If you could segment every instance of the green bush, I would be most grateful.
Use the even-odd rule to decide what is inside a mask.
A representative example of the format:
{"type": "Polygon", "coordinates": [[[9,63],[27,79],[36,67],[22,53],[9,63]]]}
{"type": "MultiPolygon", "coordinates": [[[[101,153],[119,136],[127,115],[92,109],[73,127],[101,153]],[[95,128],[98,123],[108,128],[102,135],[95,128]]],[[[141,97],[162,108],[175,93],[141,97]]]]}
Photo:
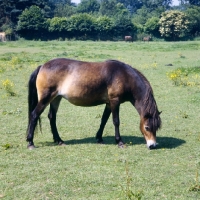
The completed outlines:
{"type": "Polygon", "coordinates": [[[157,17],[151,17],[153,18],[149,18],[145,24],[144,28],[146,33],[150,34],[156,37],[160,37],[159,26],[159,18],[157,17]]]}
{"type": "Polygon", "coordinates": [[[80,13],[82,14],[77,14],[70,17],[70,25],[68,30],[69,30],[74,37],[84,39],[88,39],[88,37],[94,35],[95,28],[94,27],[95,21],[93,16],[85,13],[80,13]]]}
{"type": "Polygon", "coordinates": [[[35,6],[31,6],[29,9],[25,9],[19,17],[19,20],[17,26],[17,31],[21,36],[26,38],[29,39],[34,39],[40,37],[42,37],[43,31],[45,30],[46,26],[46,20],[42,11],[39,7],[35,6]]]}
{"type": "Polygon", "coordinates": [[[112,36],[114,29],[113,30],[114,26],[114,23],[112,19],[106,16],[101,16],[97,18],[96,22],[95,27],[98,37],[98,39],[102,40],[111,39],[112,37],[112,36]]]}

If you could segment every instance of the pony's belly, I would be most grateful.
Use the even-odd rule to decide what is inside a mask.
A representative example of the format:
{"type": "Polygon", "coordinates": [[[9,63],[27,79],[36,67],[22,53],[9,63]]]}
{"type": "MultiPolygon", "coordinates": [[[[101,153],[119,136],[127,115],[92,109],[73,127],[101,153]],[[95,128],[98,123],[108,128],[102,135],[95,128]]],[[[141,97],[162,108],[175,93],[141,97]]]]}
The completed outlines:
{"type": "Polygon", "coordinates": [[[78,106],[94,106],[102,104],[107,103],[109,102],[107,93],[100,90],[93,91],[87,90],[83,90],[76,88],[72,89],[71,89],[64,92],[59,92],[59,94],[71,103],[78,106]]]}
{"type": "Polygon", "coordinates": [[[63,94],[62,96],[71,103],[77,106],[94,106],[107,103],[108,101],[106,97],[104,99],[103,95],[102,97],[94,97],[94,95],[92,96],[88,95],[84,96],[78,96],[66,94],[63,94]]]}
{"type": "Polygon", "coordinates": [[[93,106],[101,104],[108,103],[109,102],[106,88],[102,87],[98,85],[94,86],[93,84],[85,84],[84,82],[78,81],[73,81],[69,77],[59,89],[58,95],[61,95],[71,103],[78,106],[93,106]]]}

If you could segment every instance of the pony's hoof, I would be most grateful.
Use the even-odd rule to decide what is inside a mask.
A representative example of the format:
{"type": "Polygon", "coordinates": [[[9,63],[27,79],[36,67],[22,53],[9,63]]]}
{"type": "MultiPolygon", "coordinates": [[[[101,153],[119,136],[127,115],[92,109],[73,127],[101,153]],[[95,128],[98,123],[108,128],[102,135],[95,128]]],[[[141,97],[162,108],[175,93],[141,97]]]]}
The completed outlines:
{"type": "Polygon", "coordinates": [[[119,148],[126,148],[126,146],[123,142],[119,142],[118,145],[119,148]]]}
{"type": "Polygon", "coordinates": [[[104,141],[101,139],[97,139],[97,144],[104,144],[104,141]]]}
{"type": "Polygon", "coordinates": [[[32,150],[36,148],[34,145],[29,145],[26,147],[30,150],[32,150]]]}
{"type": "Polygon", "coordinates": [[[102,145],[106,144],[102,141],[101,142],[97,142],[97,144],[102,145]]]}
{"type": "Polygon", "coordinates": [[[63,142],[59,142],[58,145],[59,146],[65,146],[67,145],[63,142]]]}

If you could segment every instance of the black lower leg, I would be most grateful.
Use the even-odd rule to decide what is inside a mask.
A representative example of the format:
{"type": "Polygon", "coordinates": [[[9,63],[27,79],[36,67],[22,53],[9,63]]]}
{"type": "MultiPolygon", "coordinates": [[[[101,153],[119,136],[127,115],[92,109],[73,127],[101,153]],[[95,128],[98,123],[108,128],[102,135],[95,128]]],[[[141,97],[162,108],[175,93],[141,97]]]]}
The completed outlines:
{"type": "Polygon", "coordinates": [[[57,130],[56,122],[56,118],[55,114],[52,113],[55,112],[51,110],[48,115],[48,117],[50,121],[51,130],[53,135],[53,139],[55,143],[57,142],[59,144],[61,144],[65,142],[61,139],[57,130]]]}
{"type": "Polygon", "coordinates": [[[120,135],[119,126],[120,126],[119,113],[119,106],[118,101],[112,101],[111,104],[112,102],[111,106],[112,112],[113,122],[115,129],[115,140],[119,147],[123,147],[124,144],[120,135]]]}
{"type": "Polygon", "coordinates": [[[103,115],[101,119],[101,123],[99,129],[96,134],[96,137],[97,143],[103,143],[103,141],[102,137],[104,128],[111,113],[111,111],[108,105],[107,104],[104,110],[103,115]]]}
{"type": "Polygon", "coordinates": [[[33,142],[35,127],[37,126],[38,116],[35,112],[33,112],[30,120],[27,132],[28,134],[27,133],[27,137],[26,141],[28,142],[28,146],[26,146],[30,149],[34,148],[34,142],[33,142]]]}
{"type": "Polygon", "coordinates": [[[65,142],[60,138],[57,128],[56,123],[56,115],[57,111],[61,98],[55,100],[53,100],[55,101],[50,104],[50,108],[49,112],[48,117],[50,121],[51,130],[53,135],[54,142],[56,142],[60,145],[61,145],[65,142]]]}
{"type": "Polygon", "coordinates": [[[113,120],[115,127],[115,140],[119,147],[122,147],[124,144],[120,135],[119,128],[119,121],[115,119],[113,120]]]}

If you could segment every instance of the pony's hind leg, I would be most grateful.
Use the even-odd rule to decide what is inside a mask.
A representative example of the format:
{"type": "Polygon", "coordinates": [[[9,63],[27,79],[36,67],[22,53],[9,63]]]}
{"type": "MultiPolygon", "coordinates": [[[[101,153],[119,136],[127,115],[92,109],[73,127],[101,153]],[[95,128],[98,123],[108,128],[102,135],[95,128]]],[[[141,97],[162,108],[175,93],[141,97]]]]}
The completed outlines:
{"type": "Polygon", "coordinates": [[[40,101],[30,115],[29,126],[28,124],[27,135],[27,139],[26,139],[28,143],[28,149],[32,149],[35,148],[33,140],[34,136],[34,132],[39,118],[41,114],[44,110],[46,106],[46,105],[41,102],[40,101]]]}
{"type": "Polygon", "coordinates": [[[106,104],[101,120],[101,123],[99,129],[96,134],[96,137],[97,143],[103,143],[103,141],[102,137],[104,128],[111,113],[111,110],[108,104],[106,104]]]}
{"type": "Polygon", "coordinates": [[[60,145],[63,145],[64,143],[64,142],[60,137],[57,129],[56,122],[56,116],[60,102],[62,97],[60,96],[56,97],[50,104],[50,107],[49,111],[48,116],[50,123],[51,129],[53,136],[54,142],[57,142],[59,146],[60,145]]]}

